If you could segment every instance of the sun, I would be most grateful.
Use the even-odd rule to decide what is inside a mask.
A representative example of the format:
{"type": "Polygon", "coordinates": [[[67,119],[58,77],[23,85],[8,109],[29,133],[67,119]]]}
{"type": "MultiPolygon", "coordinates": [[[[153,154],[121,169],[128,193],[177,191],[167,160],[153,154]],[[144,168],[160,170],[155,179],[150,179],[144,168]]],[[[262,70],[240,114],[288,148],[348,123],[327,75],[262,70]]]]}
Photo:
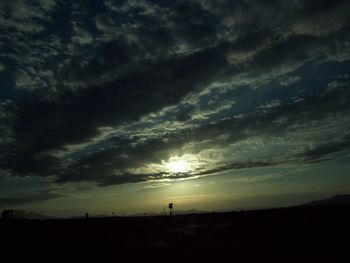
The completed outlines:
{"type": "Polygon", "coordinates": [[[190,163],[189,163],[185,160],[180,159],[172,160],[170,159],[168,163],[165,163],[165,164],[167,168],[170,173],[185,173],[191,170],[190,163]]]}

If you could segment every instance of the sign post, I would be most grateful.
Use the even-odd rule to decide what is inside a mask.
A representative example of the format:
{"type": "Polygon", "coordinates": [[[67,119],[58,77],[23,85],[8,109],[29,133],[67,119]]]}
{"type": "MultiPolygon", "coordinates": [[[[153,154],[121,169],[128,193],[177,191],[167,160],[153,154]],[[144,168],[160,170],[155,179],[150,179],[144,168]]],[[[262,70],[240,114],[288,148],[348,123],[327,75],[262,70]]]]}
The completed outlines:
{"type": "Polygon", "coordinates": [[[169,210],[169,215],[172,216],[173,214],[173,210],[172,212],[173,207],[173,203],[169,203],[169,208],[170,212],[169,210]]]}

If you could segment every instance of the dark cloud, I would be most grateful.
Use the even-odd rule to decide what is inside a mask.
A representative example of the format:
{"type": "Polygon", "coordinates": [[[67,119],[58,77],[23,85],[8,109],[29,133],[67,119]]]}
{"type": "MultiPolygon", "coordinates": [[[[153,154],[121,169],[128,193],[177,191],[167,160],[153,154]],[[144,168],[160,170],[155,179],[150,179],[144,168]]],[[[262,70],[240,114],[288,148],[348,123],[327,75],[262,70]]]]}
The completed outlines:
{"type": "Polygon", "coordinates": [[[41,174],[40,169],[43,173],[54,172],[47,170],[58,160],[53,157],[40,154],[53,149],[62,148],[66,144],[72,144],[82,142],[98,134],[98,127],[121,124],[136,121],[146,114],[160,110],[164,107],[177,103],[187,95],[200,88],[219,76],[225,67],[226,63],[222,54],[217,49],[209,49],[183,57],[177,57],[164,61],[160,61],[145,68],[136,69],[125,76],[100,85],[80,89],[73,92],[67,91],[52,101],[43,101],[32,98],[21,100],[18,104],[18,111],[15,123],[15,131],[16,141],[8,149],[6,155],[8,159],[7,164],[15,173],[22,174],[31,173],[36,170],[41,174]],[[209,58],[210,63],[206,63],[209,58]]]}
{"type": "Polygon", "coordinates": [[[0,197],[0,207],[3,207],[7,206],[24,204],[29,203],[44,201],[63,197],[65,195],[57,193],[56,193],[51,190],[41,190],[43,191],[39,191],[35,194],[23,196],[22,195],[18,197],[0,197]]]}
{"type": "Polygon", "coordinates": [[[170,177],[168,172],[153,174],[132,174],[126,171],[135,167],[141,167],[149,163],[160,163],[174,155],[180,156],[186,153],[181,150],[182,146],[189,143],[199,143],[206,141],[207,143],[201,145],[194,153],[207,149],[221,147],[247,139],[259,136],[282,138],[293,131],[295,125],[308,127],[310,123],[340,114],[346,114],[350,109],[350,94],[347,88],[340,88],[321,95],[316,95],[288,105],[281,105],[265,110],[255,112],[244,117],[236,117],[174,133],[164,136],[139,142],[137,137],[129,140],[117,140],[111,148],[81,159],[59,180],[67,181],[71,180],[78,181],[90,180],[91,181],[115,184],[136,182],[149,180],[153,177],[160,179],[175,179],[200,175],[205,175],[227,170],[291,164],[305,164],[334,159],[339,157],[339,153],[349,150],[349,136],[338,138],[328,139],[332,142],[319,141],[317,146],[310,150],[305,150],[297,154],[287,152],[282,156],[267,157],[261,160],[238,162],[231,163],[212,168],[205,168],[198,172],[182,175],[176,174],[170,177]],[[322,110],[327,107],[327,111],[322,110]]]}
{"type": "Polygon", "coordinates": [[[188,44],[195,47],[202,46],[211,45],[215,44],[217,33],[218,19],[214,16],[209,16],[208,12],[202,9],[200,4],[196,2],[192,1],[182,1],[176,5],[171,9],[170,18],[171,23],[170,28],[174,31],[174,35],[184,41],[188,44]]]}
{"type": "MultiPolygon", "coordinates": [[[[0,104],[0,168],[14,175],[55,176],[57,182],[89,181],[104,185],[187,177],[195,174],[181,174],[130,172],[149,163],[159,163],[175,154],[182,155],[184,145],[191,143],[201,145],[195,147],[197,152],[211,147],[218,148],[256,136],[278,137],[282,138],[292,131],[295,125],[310,126],[312,122],[340,115],[344,118],[349,110],[349,92],[344,87],[327,92],[322,91],[320,95],[310,94],[295,103],[279,100],[280,104],[272,108],[258,108],[238,117],[234,114],[207,121],[193,121],[192,116],[198,111],[206,111],[209,116],[223,105],[223,101],[214,101],[215,109],[202,99],[200,93],[205,91],[213,96],[224,91],[217,87],[215,92],[207,88],[219,83],[234,86],[240,81],[248,83],[255,81],[254,88],[261,86],[265,79],[275,79],[308,64],[315,66],[319,63],[349,60],[349,19],[344,12],[349,4],[345,1],[248,1],[133,1],[96,3],[96,10],[76,12],[73,20],[71,14],[61,18],[59,26],[54,30],[49,27],[53,10],[69,10],[70,3],[62,2],[56,6],[53,1],[47,0],[26,10],[14,4],[5,4],[6,8],[11,10],[11,17],[0,33],[16,40],[13,48],[6,44],[6,57],[15,62],[5,67],[12,71],[13,78],[3,83],[12,83],[14,89],[12,106],[0,104]],[[169,121],[189,125],[182,129],[149,135],[124,134],[122,138],[109,138],[109,147],[90,153],[86,152],[77,157],[61,157],[53,152],[58,151],[68,152],[68,145],[90,144],[92,139],[102,136],[100,128],[107,127],[118,128],[139,123],[146,126],[142,119],[170,108],[177,107],[175,116],[159,117],[158,123],[169,121]],[[47,30],[47,36],[23,37],[22,32],[38,33],[47,30]],[[180,108],[191,96],[197,99],[188,109],[180,108]],[[9,35],[8,28],[17,28],[9,35]]],[[[304,162],[321,160],[341,151],[348,150],[348,136],[341,141],[335,139],[303,152],[304,162]]],[[[211,167],[196,174],[202,175],[225,170],[271,165],[299,160],[294,154],[281,161],[267,161],[229,162],[215,168],[211,167]]],[[[239,98],[226,98],[233,101],[239,98]]]]}
{"type": "Polygon", "coordinates": [[[318,163],[331,161],[340,157],[332,154],[340,154],[346,151],[347,153],[350,149],[350,136],[348,135],[338,141],[328,143],[318,146],[311,150],[303,152],[299,154],[293,155],[288,155],[270,158],[265,158],[261,160],[247,161],[235,162],[219,166],[193,174],[191,176],[200,176],[209,175],[226,171],[231,170],[235,170],[266,167],[273,166],[300,165],[316,164],[318,163]]]}
{"type": "Polygon", "coordinates": [[[317,160],[323,158],[323,157],[331,155],[335,153],[343,152],[347,152],[350,148],[350,133],[342,138],[338,141],[328,143],[324,143],[317,147],[308,151],[304,152],[302,156],[306,159],[309,160],[317,160]]]}

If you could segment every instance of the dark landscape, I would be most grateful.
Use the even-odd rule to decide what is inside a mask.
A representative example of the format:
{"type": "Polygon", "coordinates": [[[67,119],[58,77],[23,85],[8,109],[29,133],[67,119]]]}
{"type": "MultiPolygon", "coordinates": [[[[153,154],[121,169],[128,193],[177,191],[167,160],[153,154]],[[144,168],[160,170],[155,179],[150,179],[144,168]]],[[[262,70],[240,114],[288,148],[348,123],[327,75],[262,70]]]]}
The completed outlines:
{"type": "Polygon", "coordinates": [[[347,246],[347,240],[349,236],[350,208],[349,204],[339,204],[321,205],[322,202],[314,206],[308,205],[289,208],[219,213],[211,213],[165,216],[121,217],[35,220],[2,220],[0,229],[3,240],[7,240],[7,244],[28,245],[33,241],[38,245],[61,243],[65,245],[70,244],[80,245],[103,244],[113,247],[120,257],[152,258],[154,260],[166,258],[171,261],[182,258],[197,260],[216,259],[220,262],[343,262],[348,257],[347,246]]]}

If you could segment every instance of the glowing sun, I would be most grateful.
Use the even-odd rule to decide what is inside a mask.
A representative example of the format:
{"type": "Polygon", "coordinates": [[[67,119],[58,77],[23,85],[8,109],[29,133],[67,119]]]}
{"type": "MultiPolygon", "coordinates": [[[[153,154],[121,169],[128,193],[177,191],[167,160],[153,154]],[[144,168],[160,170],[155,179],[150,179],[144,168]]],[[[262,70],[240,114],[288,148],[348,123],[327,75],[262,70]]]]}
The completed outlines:
{"type": "Polygon", "coordinates": [[[167,163],[165,164],[170,173],[185,173],[191,170],[190,163],[187,162],[187,161],[180,159],[176,159],[178,160],[171,160],[167,163]]]}

